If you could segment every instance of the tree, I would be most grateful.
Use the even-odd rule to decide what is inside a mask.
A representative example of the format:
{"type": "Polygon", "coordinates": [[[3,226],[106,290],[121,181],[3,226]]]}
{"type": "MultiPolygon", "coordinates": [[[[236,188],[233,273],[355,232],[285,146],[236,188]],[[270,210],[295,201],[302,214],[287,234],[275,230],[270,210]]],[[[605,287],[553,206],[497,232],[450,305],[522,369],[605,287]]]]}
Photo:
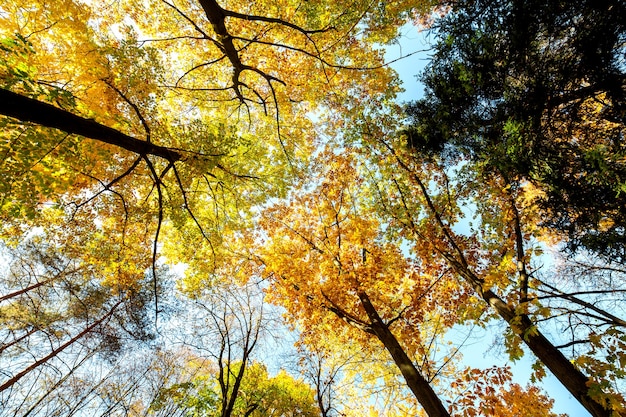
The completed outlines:
{"type": "Polygon", "coordinates": [[[185,410],[186,415],[234,417],[239,416],[312,416],[318,413],[311,388],[282,370],[276,376],[270,376],[265,365],[253,359],[255,349],[262,341],[264,333],[271,331],[271,317],[263,300],[263,295],[253,283],[242,285],[222,283],[203,291],[202,295],[194,294],[195,308],[187,308],[185,316],[186,329],[182,335],[184,339],[180,340],[188,354],[183,368],[188,377],[172,383],[164,383],[152,407],[155,413],[167,409],[185,410]]]}
{"type": "MultiPolygon", "coordinates": [[[[572,341],[545,346],[552,353],[540,360],[544,363],[559,356],[558,349],[596,340],[598,326],[609,326],[599,345],[612,351],[614,334],[622,335],[620,320],[614,312],[576,297],[576,291],[555,293],[555,278],[533,283],[526,234],[545,237],[549,234],[529,226],[534,222],[541,223],[566,241],[571,254],[583,248],[604,257],[608,270],[614,269],[610,262],[623,262],[623,203],[620,190],[624,182],[621,137],[623,133],[623,68],[619,45],[624,35],[624,24],[612,14],[623,9],[623,4],[616,2],[561,4],[557,2],[455,2],[450,14],[438,24],[438,41],[434,58],[423,77],[427,96],[407,107],[412,122],[405,135],[410,148],[421,158],[452,167],[459,163],[466,164],[462,171],[470,174],[464,179],[482,184],[484,197],[468,197],[469,204],[479,204],[477,218],[485,228],[517,238],[510,250],[519,266],[517,273],[518,309],[526,311],[531,303],[546,317],[536,318],[538,324],[554,316],[528,293],[529,286],[538,286],[566,303],[557,307],[577,323],[571,330],[572,341]],[[513,197],[509,209],[495,201],[508,198],[486,185],[495,180],[505,189],[510,189],[513,197]],[[512,215],[507,219],[486,205],[492,205],[512,215]],[[508,230],[494,226],[494,220],[511,224],[508,230]],[[523,220],[525,212],[539,215],[535,220],[523,220]],[[535,202],[523,208],[520,202],[529,198],[535,202]],[[593,319],[605,324],[592,324],[593,319]]],[[[598,377],[593,384],[578,376],[578,392],[588,392],[601,407],[623,409],[623,397],[615,397],[613,406],[603,390],[613,391],[614,387],[604,379],[605,374],[584,365],[587,356],[578,352],[577,364],[598,377]]],[[[455,222],[446,218],[447,205],[428,201],[431,191],[415,166],[412,170],[435,222],[453,246],[462,240],[446,232],[455,222]]],[[[619,283],[602,287],[602,281],[593,282],[592,274],[582,292],[608,293],[622,288],[619,283]]],[[[486,287],[477,274],[465,274],[466,278],[479,292],[486,287]]],[[[471,251],[460,246],[453,261],[461,272],[467,269],[460,253],[471,251]]],[[[498,252],[506,257],[508,245],[501,243],[498,252]]],[[[560,380],[568,386],[574,379],[564,375],[560,380]]],[[[611,360],[600,366],[612,369],[611,360]]],[[[610,379],[621,379],[619,370],[610,379]]],[[[532,336],[525,337],[525,343],[532,342],[532,336]]],[[[500,313],[506,319],[506,310],[500,313]]]]}
{"type": "MultiPolygon", "coordinates": [[[[440,162],[417,157],[412,150],[396,152],[386,143],[387,150],[409,176],[401,181],[395,180],[396,190],[384,200],[383,206],[398,223],[400,233],[411,234],[419,258],[427,259],[435,255],[446,260],[451,268],[475,291],[477,298],[508,323],[510,340],[508,348],[514,359],[522,354],[518,344],[524,342],[537,357],[593,415],[609,415],[614,410],[619,413],[624,408],[623,397],[615,392],[604,392],[600,379],[594,380],[580,371],[542,332],[531,315],[551,315],[535,298],[531,259],[542,252],[530,239],[540,237],[542,233],[537,224],[535,207],[524,208],[524,188],[512,185],[496,172],[487,173],[470,165],[463,167],[461,181],[453,181],[440,162]],[[464,217],[461,204],[472,204],[475,215],[470,219],[469,232],[464,234],[458,230],[464,217]]],[[[480,314],[480,302],[477,310],[474,314],[480,314]]]]}
{"type": "MultiPolygon", "coordinates": [[[[521,386],[508,385],[507,371],[495,369],[487,390],[472,395],[466,386],[456,394],[445,389],[446,381],[456,374],[456,356],[463,346],[443,347],[442,334],[456,324],[465,324],[475,321],[484,326],[487,307],[493,303],[498,314],[505,314],[512,326],[531,346],[544,348],[551,344],[532,325],[494,292],[496,287],[506,288],[507,265],[495,264],[487,251],[490,239],[464,238],[448,229],[445,223],[455,221],[461,213],[458,207],[446,203],[444,212],[430,213],[432,206],[418,199],[421,192],[417,186],[411,189],[402,171],[388,163],[383,170],[377,170],[377,164],[388,161],[381,154],[374,163],[359,158],[357,150],[346,148],[338,151],[330,147],[319,155],[319,164],[313,167],[318,184],[303,184],[304,189],[295,191],[291,201],[273,206],[265,212],[263,238],[259,240],[263,274],[270,280],[271,300],[283,306],[289,314],[288,319],[302,330],[304,344],[318,347],[321,339],[328,350],[345,349],[344,344],[355,343],[372,358],[378,342],[383,346],[404,379],[406,385],[428,415],[437,415],[438,410],[428,403],[428,395],[434,395],[442,406],[447,399],[455,409],[465,408],[474,410],[474,400],[492,404],[496,392],[515,392],[542,405],[538,410],[550,410],[551,402],[534,387],[521,393],[521,386]],[[480,304],[473,291],[485,297],[489,304],[480,304]],[[486,287],[473,287],[468,276],[486,287]]],[[[443,203],[457,192],[443,173],[430,166],[429,188],[448,183],[447,196],[424,194],[424,199],[443,203]]],[[[488,373],[471,369],[465,382],[470,385],[488,373]]],[[[483,415],[497,414],[497,405],[481,408],[483,415]]],[[[578,371],[561,355],[563,362],[571,374],[578,375],[578,371]]],[[[583,384],[584,401],[589,399],[587,387],[583,384]]],[[[507,223],[498,218],[501,227],[508,227],[507,223]]],[[[552,346],[551,354],[560,353],[552,346]]],[[[509,197],[501,203],[510,204],[509,197]]]]}
{"type": "MultiPolygon", "coordinates": [[[[312,396],[313,392],[309,386],[291,376],[284,371],[280,371],[276,376],[270,377],[262,364],[257,362],[250,362],[247,367],[246,375],[243,380],[233,408],[229,413],[234,417],[252,417],[263,416],[278,417],[282,416],[299,417],[310,417],[320,415],[312,396]]],[[[183,415],[204,416],[218,416],[224,414],[220,409],[220,387],[213,383],[218,376],[213,374],[214,369],[209,362],[203,362],[205,366],[200,366],[192,372],[192,377],[186,381],[162,387],[156,400],[151,407],[151,413],[160,414],[163,409],[168,409],[167,414],[182,411],[183,415]]],[[[197,362],[197,358],[186,365],[189,369],[194,368],[193,362],[197,362]]],[[[233,363],[231,369],[237,369],[237,364],[233,363]]]]}
{"type": "MultiPolygon", "coordinates": [[[[361,110],[346,105],[346,92],[368,105],[367,99],[386,100],[396,92],[393,72],[385,66],[376,45],[393,40],[399,25],[432,5],[428,2],[396,1],[375,8],[367,1],[353,2],[349,8],[330,2],[247,3],[204,1],[152,1],[148,5],[130,0],[115,3],[37,2],[26,5],[15,1],[4,6],[0,22],[1,53],[0,82],[3,163],[1,197],[2,238],[19,240],[30,227],[48,227],[50,209],[76,236],[96,223],[106,225],[106,231],[123,243],[130,227],[145,254],[133,249],[135,256],[157,263],[159,241],[203,241],[202,247],[178,245],[177,258],[191,263],[198,262],[206,277],[222,258],[222,244],[250,225],[256,209],[271,199],[283,196],[312,149],[318,134],[309,115],[333,108],[327,126],[338,123],[337,114],[353,117],[361,110]],[[151,15],[159,15],[159,23],[155,25],[151,15]]],[[[104,264],[110,260],[104,252],[98,254],[104,264]]]]}
{"type": "MultiPolygon", "coordinates": [[[[209,295],[197,300],[198,304],[206,312],[206,321],[204,325],[211,329],[218,345],[207,353],[213,358],[217,370],[215,379],[219,388],[218,395],[220,402],[218,409],[221,417],[230,417],[234,415],[236,405],[241,402],[242,390],[242,384],[247,375],[247,368],[252,362],[252,353],[260,340],[261,332],[265,331],[266,321],[264,314],[264,302],[252,286],[237,288],[229,288],[221,294],[214,291],[209,295]]],[[[250,404],[251,413],[259,404],[250,404]]]]}
{"type": "MultiPolygon", "coordinates": [[[[522,171],[519,156],[502,165],[474,156],[506,154],[518,148],[470,136],[456,142],[437,139],[438,129],[458,130],[436,100],[432,119],[417,112],[418,125],[408,131],[413,148],[423,150],[422,158],[387,140],[398,126],[399,114],[388,117],[398,85],[393,72],[386,67],[378,46],[394,39],[398,26],[420,12],[429,13],[434,2],[395,1],[380,3],[356,0],[348,5],[320,0],[242,3],[235,1],[124,0],[116,2],[39,1],[3,4],[0,16],[0,175],[0,238],[11,248],[32,238],[37,246],[49,248],[67,265],[36,279],[2,280],[5,353],[25,345],[32,357],[10,369],[3,386],[36,387],[23,382],[80,343],[112,342],[118,327],[142,337],[150,296],[154,296],[154,317],[162,317],[160,262],[183,263],[187,270],[179,285],[200,302],[218,284],[263,278],[272,295],[311,338],[339,329],[338,340],[353,338],[381,370],[394,362],[398,371],[378,374],[408,409],[415,410],[417,397],[432,416],[449,414],[436,390],[451,376],[458,347],[436,353],[444,330],[463,323],[483,324],[490,313],[505,318],[510,330],[505,340],[511,356],[517,356],[525,342],[596,416],[623,408],[623,398],[603,385],[620,377],[618,366],[611,365],[591,383],[569,359],[590,371],[623,359],[614,351],[622,346],[619,314],[569,293],[558,293],[544,278],[543,295],[587,310],[570,315],[614,326],[600,334],[574,332],[612,354],[605,361],[597,354],[566,356],[538,330],[539,316],[552,314],[541,303],[529,263],[534,251],[526,235],[542,236],[535,205],[525,203],[531,181],[539,189],[550,181],[522,171]],[[465,202],[477,205],[480,231],[469,237],[452,229],[462,223],[465,202]],[[449,176],[451,155],[465,157],[458,181],[449,176]],[[263,211],[265,233],[251,233],[263,211]],[[312,154],[320,157],[312,171],[304,169],[312,154]],[[50,306],[60,307],[58,314],[40,314],[50,306]],[[326,140],[336,147],[331,151],[317,147],[326,140]],[[276,202],[289,195],[289,203],[276,202]]],[[[260,397],[244,388],[259,330],[252,315],[237,316],[232,299],[217,306],[212,300],[205,308],[220,343],[211,351],[218,389],[176,375],[168,407],[180,414],[199,410],[223,414],[270,412],[273,402],[305,401],[307,387],[283,397],[285,383],[273,381],[260,397]]],[[[577,45],[599,37],[595,32],[570,44],[594,77],[573,79],[549,121],[563,132],[580,132],[585,147],[593,148],[604,136],[620,137],[620,73],[604,79],[577,45]],[[601,134],[585,136],[591,119],[601,134]],[[589,91],[592,96],[571,108],[567,107],[589,91]],[[584,110],[586,120],[569,117],[584,110]],[[560,117],[574,122],[561,128],[560,117]]],[[[128,394],[142,384],[109,379],[102,390],[82,394],[71,413],[96,400],[103,411],[150,412],[150,406],[128,394]]],[[[515,102],[521,115],[532,114],[540,90],[531,83],[530,93],[515,102]]],[[[535,399],[545,411],[550,402],[534,391],[510,386],[501,393],[535,399]]],[[[619,209],[608,205],[604,226],[619,239],[619,209]]],[[[513,139],[521,128],[537,127],[524,116],[500,129],[513,139]]],[[[621,155],[608,167],[610,182],[621,184],[621,155]]],[[[576,29],[582,15],[596,9],[584,3],[580,15],[563,8],[576,29]]],[[[617,32],[603,48],[608,51],[620,37],[621,23],[604,13],[617,32]]],[[[81,380],[73,361],[64,371],[70,382],[81,380]]],[[[490,391],[478,400],[500,409],[490,391]]],[[[47,385],[57,392],[77,385],[57,385],[64,377],[47,385]]],[[[454,85],[454,97],[473,97],[454,85]]],[[[260,381],[267,379],[262,367],[253,367],[260,381]]],[[[512,86],[524,92],[526,81],[512,86]]],[[[32,405],[42,404],[50,389],[32,405]]],[[[540,42],[537,51],[550,51],[540,42]]]]}
{"type": "Polygon", "coordinates": [[[133,280],[134,286],[124,288],[111,286],[102,276],[96,265],[87,265],[75,259],[68,259],[57,252],[55,247],[38,242],[39,235],[15,248],[4,247],[3,258],[10,267],[2,277],[2,297],[0,307],[1,332],[0,359],[3,368],[0,391],[4,410],[25,415],[39,411],[76,375],[99,358],[105,358],[112,361],[129,347],[147,343],[154,338],[147,311],[152,301],[151,286],[145,284],[145,280],[133,280]]]}
{"type": "Polygon", "coordinates": [[[496,169],[511,181],[531,181],[539,191],[537,202],[542,209],[543,224],[566,237],[569,250],[574,253],[579,249],[591,250],[613,261],[623,262],[625,251],[624,185],[626,181],[623,139],[625,126],[624,111],[626,99],[623,45],[626,29],[623,19],[624,3],[619,1],[580,1],[563,3],[555,1],[454,1],[450,13],[437,24],[437,41],[432,61],[422,76],[427,96],[406,108],[413,124],[408,128],[410,145],[419,151],[444,153],[451,162],[467,156],[486,165],[485,169],[496,169]]]}
{"type": "MultiPolygon", "coordinates": [[[[368,334],[383,344],[414,395],[430,416],[448,415],[446,408],[428,382],[438,374],[438,369],[426,364],[430,355],[426,342],[412,330],[412,321],[428,322],[429,311],[435,311],[434,304],[435,297],[430,292],[445,271],[433,265],[428,269],[421,269],[402,256],[396,242],[387,242],[380,232],[379,218],[362,209],[361,196],[353,159],[345,155],[337,155],[328,150],[319,157],[323,164],[316,176],[321,182],[308,194],[295,194],[293,203],[275,206],[265,214],[266,233],[273,238],[264,244],[263,265],[265,276],[273,277],[272,300],[281,304],[303,325],[305,332],[342,324],[351,326],[356,332],[349,333],[366,347],[371,343],[368,334]],[[422,370],[414,364],[413,356],[424,357],[422,370]],[[411,337],[405,337],[404,331],[410,331],[411,337]]],[[[455,321],[452,312],[449,316],[431,318],[445,328],[449,320],[455,321]]]]}
{"type": "MultiPolygon", "coordinates": [[[[50,354],[65,349],[104,322],[130,313],[131,296],[150,289],[145,277],[150,277],[156,317],[163,314],[158,301],[160,245],[173,243],[172,262],[187,261],[206,278],[228,256],[227,244],[233,235],[250,226],[256,209],[273,198],[283,196],[312,149],[318,134],[309,115],[331,108],[342,113],[345,92],[381,99],[393,95],[394,75],[384,64],[376,45],[394,39],[399,25],[431,4],[408,1],[389,2],[385,7],[374,7],[367,1],[354,2],[349,9],[335,2],[269,2],[153,1],[148,4],[131,0],[113,3],[62,1],[7,2],[0,9],[0,36],[0,236],[10,247],[28,239],[35,230],[40,242],[52,245],[64,261],[73,262],[89,285],[67,292],[90,327],[77,326],[60,330],[75,330],[34,361],[43,364],[50,354]]],[[[3,284],[6,322],[22,320],[22,328],[3,327],[4,352],[36,340],[39,348],[45,336],[59,336],[53,326],[75,318],[65,309],[52,318],[40,313],[39,292],[45,289],[54,292],[63,279],[50,280],[26,280],[17,287],[3,284]],[[37,313],[35,319],[23,320],[10,309],[37,313]],[[30,305],[15,307],[13,301],[28,298],[30,305]]],[[[10,382],[23,371],[16,369],[6,378],[10,382]]]]}

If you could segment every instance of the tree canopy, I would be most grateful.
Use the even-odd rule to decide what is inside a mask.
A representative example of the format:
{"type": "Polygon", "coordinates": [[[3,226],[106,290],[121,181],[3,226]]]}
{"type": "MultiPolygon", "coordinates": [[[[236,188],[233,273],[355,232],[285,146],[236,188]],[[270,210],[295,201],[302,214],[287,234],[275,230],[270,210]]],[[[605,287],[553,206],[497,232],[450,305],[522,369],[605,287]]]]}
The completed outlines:
{"type": "Polygon", "coordinates": [[[531,181],[542,193],[536,202],[542,209],[542,221],[548,227],[564,235],[570,250],[588,249],[620,263],[625,259],[624,218],[626,173],[624,165],[624,117],[626,74],[624,47],[626,36],[623,1],[576,1],[568,2],[544,1],[487,1],[455,2],[453,11],[438,23],[438,40],[433,58],[422,78],[427,90],[425,99],[409,104],[407,111],[413,122],[409,129],[411,145],[418,149],[439,153],[462,154],[485,162],[490,169],[496,169],[513,181],[531,181]]]}
{"type": "Polygon", "coordinates": [[[8,266],[0,274],[0,409],[9,415],[126,416],[445,416],[554,416],[552,395],[538,384],[550,372],[592,416],[626,416],[626,295],[624,123],[625,13],[623,1],[448,1],[206,0],[33,1],[0,5],[0,258],[8,266]],[[403,25],[416,25],[434,39],[432,53],[422,77],[425,96],[404,106],[396,101],[401,81],[385,59],[385,46],[398,41],[403,25]],[[536,359],[527,385],[516,380],[513,366],[479,367],[472,363],[472,339],[487,332],[511,363],[528,354],[536,359]]]}

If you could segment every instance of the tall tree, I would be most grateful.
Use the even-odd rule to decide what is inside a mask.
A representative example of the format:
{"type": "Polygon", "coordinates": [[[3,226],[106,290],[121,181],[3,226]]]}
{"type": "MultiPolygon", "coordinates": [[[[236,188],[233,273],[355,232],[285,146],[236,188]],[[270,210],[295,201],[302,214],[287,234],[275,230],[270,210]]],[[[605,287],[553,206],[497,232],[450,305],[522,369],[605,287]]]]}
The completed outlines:
{"type": "MultiPolygon", "coordinates": [[[[435,258],[443,261],[477,294],[462,321],[473,320],[482,315],[486,306],[508,323],[510,331],[509,348],[525,343],[536,356],[593,415],[606,415],[624,410],[623,396],[610,389],[603,393],[601,381],[583,373],[544,335],[528,312],[551,315],[548,310],[541,310],[541,305],[535,298],[531,259],[540,254],[540,250],[532,240],[542,236],[542,230],[538,226],[536,205],[524,206],[528,196],[523,186],[512,184],[498,172],[488,172],[468,163],[450,167],[448,163],[431,156],[417,156],[414,149],[404,149],[400,142],[396,148],[382,138],[378,161],[390,158],[396,161],[397,169],[388,171],[389,178],[379,185],[380,207],[389,215],[393,229],[410,239],[415,255],[425,263],[435,258]]],[[[518,357],[522,352],[517,348],[512,357],[518,357]]]]}
{"type": "Polygon", "coordinates": [[[264,274],[273,278],[272,299],[284,305],[293,317],[301,322],[305,330],[331,327],[343,323],[354,329],[350,334],[367,346],[371,343],[368,335],[381,343],[386,349],[414,395],[429,416],[448,416],[448,411],[429,383],[440,370],[430,364],[429,337],[438,338],[438,334],[420,336],[412,328],[411,322],[438,322],[444,328],[455,321],[452,309],[448,316],[430,318],[430,314],[436,310],[430,302],[437,298],[430,294],[445,270],[433,265],[426,269],[419,268],[401,255],[398,242],[387,242],[380,231],[380,219],[364,209],[354,159],[327,150],[319,156],[320,164],[315,173],[320,182],[310,193],[294,195],[292,204],[277,205],[266,213],[264,222],[267,235],[273,237],[264,246],[264,274]],[[415,364],[416,360],[424,365],[418,368],[415,364]]]}
{"type": "MultiPolygon", "coordinates": [[[[0,18],[1,59],[0,64],[2,146],[2,185],[0,195],[3,239],[18,239],[30,227],[48,227],[47,211],[52,208],[77,235],[94,222],[124,241],[128,228],[143,229],[141,250],[151,249],[152,264],[156,264],[158,244],[166,234],[174,241],[203,241],[202,245],[177,245],[179,258],[204,264],[205,273],[221,261],[220,245],[239,229],[250,226],[255,208],[273,198],[282,196],[318,138],[311,114],[328,120],[327,127],[340,122],[337,116],[354,117],[361,109],[344,105],[345,97],[358,97],[363,108],[372,104],[366,99],[388,100],[397,90],[393,72],[385,66],[378,45],[393,40],[400,24],[431,7],[431,2],[395,1],[376,8],[368,1],[352,2],[349,7],[326,1],[269,3],[155,0],[148,3],[128,2],[55,2],[7,3],[0,18]]],[[[107,263],[106,252],[97,254],[107,263]]]]}
{"type": "MultiPolygon", "coordinates": [[[[131,314],[122,307],[132,304],[130,294],[150,289],[144,277],[150,276],[153,295],[158,296],[158,251],[163,243],[176,248],[168,254],[169,260],[193,263],[205,278],[227,257],[224,242],[251,224],[256,207],[284,194],[318,138],[310,115],[332,108],[339,114],[345,93],[391,97],[395,91],[394,73],[385,66],[377,45],[394,39],[399,25],[430,6],[429,2],[395,1],[378,8],[366,1],[353,2],[350,7],[327,1],[302,2],[168,1],[135,2],[131,0],[113,3],[64,1],[5,2],[0,9],[0,237],[12,246],[36,234],[39,242],[49,242],[64,260],[71,260],[90,285],[68,290],[76,309],[90,325],[110,318],[103,309],[120,301],[115,313],[131,314]],[[82,293],[93,289],[93,303],[82,293]]],[[[37,303],[44,290],[53,291],[65,281],[50,276],[50,281],[32,280],[16,286],[2,285],[4,353],[43,339],[40,335],[73,317],[68,310],[50,318],[37,303]],[[15,309],[32,316],[22,320],[15,309]],[[14,328],[12,321],[21,320],[24,327],[14,328]]],[[[77,330],[34,359],[38,363],[83,334],[78,326],[60,330],[77,330]]],[[[23,371],[17,367],[7,378],[9,383],[23,371]]],[[[155,312],[162,315],[161,307],[155,297],[155,312]]],[[[55,330],[48,335],[54,339],[62,334],[55,330]]],[[[196,289],[208,284],[199,280],[196,289]]]]}
{"type": "Polygon", "coordinates": [[[455,278],[457,272],[445,257],[438,256],[429,245],[436,235],[420,237],[424,242],[415,242],[416,256],[407,256],[405,251],[412,245],[406,232],[398,235],[394,219],[380,207],[392,208],[392,202],[377,203],[376,194],[386,192],[375,187],[395,187],[357,157],[358,151],[344,148],[345,154],[330,147],[319,155],[319,165],[313,169],[318,182],[314,187],[307,183],[302,191],[295,192],[292,201],[274,206],[265,213],[263,236],[269,237],[261,242],[264,275],[271,279],[271,299],[288,309],[290,319],[302,327],[305,339],[317,344],[321,334],[332,334],[327,339],[347,337],[369,351],[380,343],[386,350],[412,393],[428,415],[449,414],[442,395],[435,392],[455,370],[454,364],[459,347],[444,349],[438,341],[446,330],[477,313],[472,306],[471,288],[455,278]]]}
{"type": "Polygon", "coordinates": [[[318,414],[311,387],[282,371],[271,377],[265,365],[253,358],[260,356],[256,351],[267,333],[273,332],[272,319],[259,288],[253,283],[243,285],[220,283],[209,289],[205,288],[201,295],[193,292],[193,306],[187,305],[182,317],[177,317],[174,321],[183,320],[186,324],[180,340],[172,339],[188,353],[186,362],[183,366],[188,377],[168,383],[164,383],[152,408],[156,413],[165,409],[183,409],[192,414],[228,417],[247,416],[312,416],[318,414]]]}
{"type": "MultiPolygon", "coordinates": [[[[312,389],[306,384],[283,371],[272,377],[268,375],[266,367],[259,362],[250,362],[248,366],[233,408],[228,414],[234,417],[259,417],[263,416],[276,417],[286,416],[293,417],[312,417],[320,415],[313,396],[312,389]]],[[[216,369],[210,361],[204,361],[191,357],[183,369],[192,373],[189,378],[169,385],[165,384],[160,390],[157,397],[150,407],[148,415],[168,415],[182,411],[183,415],[214,416],[223,415],[220,405],[221,400],[219,386],[214,384],[217,377],[214,373],[216,369]]],[[[232,363],[232,370],[237,369],[237,363],[232,363]]]]}
{"type": "MultiPolygon", "coordinates": [[[[248,366],[252,364],[252,354],[258,344],[267,324],[264,315],[264,305],[262,297],[258,290],[250,286],[246,286],[238,288],[232,287],[220,293],[214,290],[197,301],[205,314],[206,320],[204,324],[211,332],[217,343],[208,353],[217,369],[214,379],[219,388],[218,393],[220,417],[230,417],[234,415],[236,405],[241,402],[243,381],[247,376],[248,366]]],[[[250,413],[260,404],[250,404],[250,413]]]]}
{"type": "MultiPolygon", "coordinates": [[[[587,366],[588,355],[581,354],[572,360],[596,378],[591,382],[568,362],[558,348],[587,344],[614,351],[614,335],[623,335],[619,310],[577,298],[577,292],[559,291],[555,279],[542,279],[549,296],[536,298],[529,296],[529,287],[540,286],[531,270],[528,236],[549,235],[530,225],[535,222],[540,223],[566,242],[571,254],[582,248],[604,257],[608,270],[615,270],[611,262],[623,263],[624,243],[623,185],[624,79],[623,53],[624,23],[618,16],[624,13],[623,2],[589,2],[479,1],[454,3],[450,13],[437,24],[437,42],[433,59],[423,75],[426,91],[425,98],[409,105],[408,113],[412,120],[406,136],[410,149],[425,160],[453,167],[462,162],[466,173],[473,171],[466,179],[483,185],[482,196],[467,198],[479,207],[477,218],[487,230],[497,231],[494,221],[506,221],[510,226],[495,233],[505,233],[515,240],[497,250],[505,257],[509,252],[518,264],[515,290],[518,300],[505,297],[516,309],[484,296],[484,290],[490,286],[478,273],[466,273],[469,262],[463,259],[472,249],[458,244],[463,241],[448,231],[455,222],[447,219],[446,205],[436,201],[432,191],[417,165],[410,169],[438,227],[454,250],[443,252],[481,296],[515,327],[520,318],[529,331],[533,322],[518,314],[533,304],[545,315],[536,322],[544,322],[553,314],[538,307],[551,295],[568,305],[557,307],[577,323],[571,330],[572,341],[533,347],[533,335],[522,338],[537,356],[555,373],[564,372],[559,378],[594,415],[605,415],[614,409],[624,412],[623,398],[618,395],[611,400],[606,398],[619,390],[605,378],[606,374],[587,366]],[[496,180],[512,197],[508,208],[495,202],[507,200],[497,190],[484,185],[496,180]],[[511,214],[507,220],[489,205],[511,214]],[[524,217],[534,212],[539,216],[533,220],[524,217]],[[557,357],[564,367],[551,363],[557,357]],[[523,200],[534,203],[523,208],[523,200]],[[607,332],[599,331],[600,326],[607,326],[607,332]]],[[[586,296],[623,290],[621,279],[607,286],[594,274],[587,275],[588,283],[579,287],[586,296]]],[[[609,380],[619,380],[621,372],[617,370],[609,380]]],[[[602,367],[613,370],[610,359],[602,367]]]]}
{"type": "Polygon", "coordinates": [[[623,140],[625,130],[626,82],[623,45],[626,38],[625,7],[622,1],[577,1],[569,2],[522,0],[509,1],[453,1],[450,13],[437,23],[435,53],[422,78],[426,88],[425,98],[408,106],[408,114],[413,120],[408,141],[416,150],[428,153],[444,153],[451,162],[463,155],[499,171],[511,180],[531,181],[540,190],[536,200],[542,208],[542,224],[566,236],[569,250],[585,249],[593,251],[613,261],[623,262],[626,254],[624,188],[626,183],[625,152],[623,140]]]}
{"type": "Polygon", "coordinates": [[[65,258],[48,245],[25,242],[16,248],[4,247],[3,256],[9,268],[2,276],[2,299],[0,303],[1,338],[0,359],[4,374],[0,382],[0,396],[4,408],[18,414],[34,413],[54,398],[57,391],[86,365],[95,363],[97,359],[107,358],[112,361],[128,347],[148,342],[153,338],[148,313],[152,300],[152,288],[149,280],[135,279],[131,287],[111,286],[95,265],[80,264],[79,260],[65,258]]]}

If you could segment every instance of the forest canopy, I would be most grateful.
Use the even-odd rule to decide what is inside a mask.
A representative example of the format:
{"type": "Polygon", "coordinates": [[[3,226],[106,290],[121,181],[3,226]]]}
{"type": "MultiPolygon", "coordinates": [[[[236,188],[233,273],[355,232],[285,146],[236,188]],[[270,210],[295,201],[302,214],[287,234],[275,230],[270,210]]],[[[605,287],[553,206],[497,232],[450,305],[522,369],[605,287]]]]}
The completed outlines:
{"type": "Polygon", "coordinates": [[[204,0],[4,1],[0,9],[0,256],[6,267],[0,271],[0,414],[20,416],[416,416],[561,416],[540,381],[551,374],[591,416],[626,416],[626,200],[626,152],[624,146],[626,95],[626,11],[622,1],[491,0],[451,1],[204,0]],[[400,104],[401,79],[385,58],[385,47],[401,42],[406,58],[420,50],[400,35],[409,24],[431,39],[427,66],[420,76],[425,95],[400,104]],[[494,366],[480,367],[470,359],[477,354],[473,341],[486,336],[494,347],[485,354],[494,366]],[[524,355],[533,359],[528,383],[515,376],[524,355]]]}

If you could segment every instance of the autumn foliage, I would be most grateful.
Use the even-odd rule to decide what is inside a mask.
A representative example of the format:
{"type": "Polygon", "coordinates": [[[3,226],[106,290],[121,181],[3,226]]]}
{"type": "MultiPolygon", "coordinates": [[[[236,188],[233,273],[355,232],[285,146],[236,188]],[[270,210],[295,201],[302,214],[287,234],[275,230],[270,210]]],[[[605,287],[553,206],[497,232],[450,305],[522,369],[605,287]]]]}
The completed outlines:
{"type": "Polygon", "coordinates": [[[478,415],[555,416],[552,398],[538,384],[549,373],[593,416],[623,416],[626,368],[624,234],[624,22],[621,2],[446,1],[204,0],[36,1],[0,4],[0,259],[7,265],[0,278],[0,409],[15,415],[93,415],[242,416],[478,415]],[[422,77],[425,96],[404,106],[395,100],[402,82],[385,57],[385,46],[397,42],[406,24],[432,33],[432,53],[422,77]],[[517,381],[514,366],[472,366],[472,339],[487,334],[510,363],[532,355],[531,382],[517,381]],[[280,359],[270,357],[271,350],[286,350],[280,359]]]}

